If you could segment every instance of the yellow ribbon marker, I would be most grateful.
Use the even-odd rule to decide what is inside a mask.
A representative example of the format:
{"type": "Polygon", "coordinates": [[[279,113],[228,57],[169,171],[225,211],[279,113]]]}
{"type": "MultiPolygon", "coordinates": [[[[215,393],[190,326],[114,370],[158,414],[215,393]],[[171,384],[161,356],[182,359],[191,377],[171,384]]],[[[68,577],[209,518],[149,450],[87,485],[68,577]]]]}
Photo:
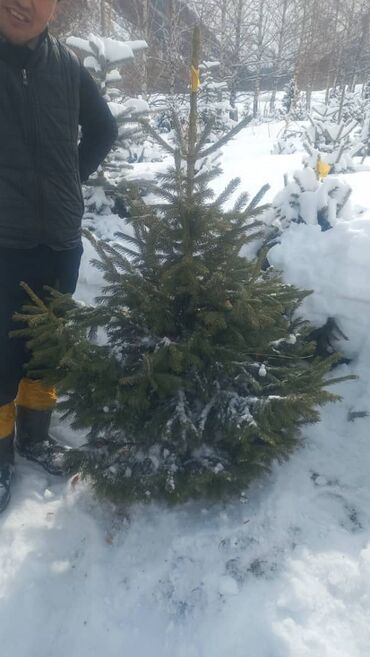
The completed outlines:
{"type": "Polygon", "coordinates": [[[33,410],[51,410],[56,405],[57,397],[56,389],[53,387],[46,387],[41,381],[24,378],[21,381],[18,388],[18,393],[16,401],[17,405],[33,410]]]}
{"type": "Polygon", "coordinates": [[[10,404],[0,406],[0,440],[6,438],[10,437],[14,430],[15,426],[15,406],[14,402],[8,403],[10,404]]]}
{"type": "Polygon", "coordinates": [[[194,64],[191,67],[191,88],[192,92],[196,92],[200,86],[200,75],[199,68],[195,68],[194,64]]]}
{"type": "Polygon", "coordinates": [[[325,162],[319,157],[317,161],[316,168],[316,173],[318,177],[318,178],[322,179],[328,176],[331,170],[331,165],[330,165],[325,162]]]}

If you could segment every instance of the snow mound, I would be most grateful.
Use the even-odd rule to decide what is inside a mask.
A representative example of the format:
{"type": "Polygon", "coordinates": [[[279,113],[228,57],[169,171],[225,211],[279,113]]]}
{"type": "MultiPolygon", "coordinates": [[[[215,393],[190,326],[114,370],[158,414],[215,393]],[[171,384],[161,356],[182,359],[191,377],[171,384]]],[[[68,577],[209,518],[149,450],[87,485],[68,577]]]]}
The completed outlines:
{"type": "Polygon", "coordinates": [[[304,315],[316,326],[322,326],[330,316],[335,319],[343,332],[349,338],[349,342],[342,342],[341,349],[351,358],[360,357],[369,360],[370,290],[370,218],[358,218],[351,221],[340,221],[329,231],[323,233],[318,225],[291,224],[290,229],[282,234],[280,243],[275,245],[269,252],[269,262],[283,272],[284,280],[303,289],[313,290],[313,294],[304,301],[302,309],[304,315]]]}

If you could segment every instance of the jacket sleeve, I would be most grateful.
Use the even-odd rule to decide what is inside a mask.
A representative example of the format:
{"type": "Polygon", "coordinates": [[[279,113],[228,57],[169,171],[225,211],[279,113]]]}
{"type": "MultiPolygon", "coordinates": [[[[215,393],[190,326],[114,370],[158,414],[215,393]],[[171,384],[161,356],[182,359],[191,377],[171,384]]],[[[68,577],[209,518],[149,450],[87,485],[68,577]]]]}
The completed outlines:
{"type": "Polygon", "coordinates": [[[80,78],[80,108],[79,121],[81,128],[82,135],[79,145],[79,164],[81,181],[84,183],[103,161],[111,149],[118,135],[118,131],[116,122],[109,108],[107,103],[100,94],[95,82],[87,70],[81,65],[80,78]]]}

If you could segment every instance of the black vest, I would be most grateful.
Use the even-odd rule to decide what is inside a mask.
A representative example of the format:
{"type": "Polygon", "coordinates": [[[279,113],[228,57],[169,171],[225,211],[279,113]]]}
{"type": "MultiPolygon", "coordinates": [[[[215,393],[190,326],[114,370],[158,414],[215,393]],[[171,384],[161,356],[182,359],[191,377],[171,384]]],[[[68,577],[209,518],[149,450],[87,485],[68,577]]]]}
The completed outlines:
{"type": "Polygon", "coordinates": [[[30,248],[44,243],[58,250],[72,248],[80,244],[81,222],[83,214],[83,201],[79,176],[78,147],[80,64],[76,56],[46,32],[35,49],[24,64],[9,56],[9,49],[3,46],[0,50],[0,246],[12,248],[30,248]]]}

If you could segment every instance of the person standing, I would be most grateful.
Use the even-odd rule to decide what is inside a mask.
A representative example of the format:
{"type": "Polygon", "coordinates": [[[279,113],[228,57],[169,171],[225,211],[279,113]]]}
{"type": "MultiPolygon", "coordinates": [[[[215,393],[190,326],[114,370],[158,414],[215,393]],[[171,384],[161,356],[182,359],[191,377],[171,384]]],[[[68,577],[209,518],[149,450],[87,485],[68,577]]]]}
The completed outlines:
{"type": "Polygon", "coordinates": [[[25,376],[25,365],[29,357],[25,342],[18,338],[10,338],[9,333],[18,327],[12,317],[28,299],[19,282],[24,281],[40,296],[44,296],[44,285],[72,295],[76,288],[82,251],[81,224],[84,208],[81,186],[98,167],[111,149],[117,136],[116,122],[92,78],[75,54],[49,33],[48,26],[57,8],[58,0],[0,0],[0,359],[0,512],[6,508],[10,499],[14,467],[14,446],[25,457],[39,463],[51,474],[61,474],[64,449],[49,434],[51,415],[56,402],[56,390],[25,376]],[[79,126],[81,130],[81,138],[78,144],[79,126]]]}

